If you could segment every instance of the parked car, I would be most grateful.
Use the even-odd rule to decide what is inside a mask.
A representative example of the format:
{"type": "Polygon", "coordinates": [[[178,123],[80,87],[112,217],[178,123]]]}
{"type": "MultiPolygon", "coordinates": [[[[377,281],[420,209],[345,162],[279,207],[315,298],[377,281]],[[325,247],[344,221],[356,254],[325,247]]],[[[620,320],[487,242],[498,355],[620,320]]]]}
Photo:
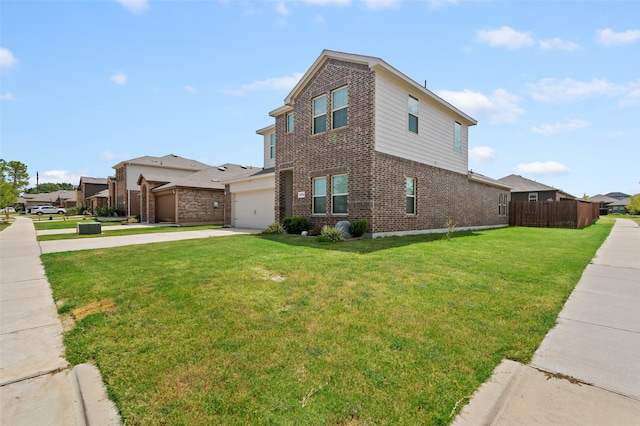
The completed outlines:
{"type": "Polygon", "coordinates": [[[48,204],[38,204],[34,206],[27,207],[27,212],[32,213],[34,213],[35,209],[41,206],[44,206],[48,204]]]}
{"type": "Polygon", "coordinates": [[[14,207],[6,207],[2,209],[2,213],[15,213],[16,211],[14,207]]]}
{"type": "Polygon", "coordinates": [[[31,210],[31,213],[34,214],[40,215],[45,214],[64,214],[67,212],[64,208],[52,206],[53,205],[39,205],[31,210]]]}

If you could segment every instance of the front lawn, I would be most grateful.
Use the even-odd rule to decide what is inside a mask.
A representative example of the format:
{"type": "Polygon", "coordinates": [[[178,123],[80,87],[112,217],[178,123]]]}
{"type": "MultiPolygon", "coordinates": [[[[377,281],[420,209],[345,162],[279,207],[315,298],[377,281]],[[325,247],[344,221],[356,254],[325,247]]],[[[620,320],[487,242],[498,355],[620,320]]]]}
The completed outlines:
{"type": "Polygon", "coordinates": [[[71,239],[94,238],[100,237],[119,236],[133,235],[155,233],[178,232],[192,231],[214,229],[219,229],[223,226],[213,225],[202,225],[200,226],[184,226],[180,227],[172,226],[150,226],[142,228],[133,227],[124,229],[102,229],[101,234],[87,234],[79,235],[74,233],[70,234],[61,234],[41,235],[37,236],[37,241],[66,240],[71,239]]]}
{"type": "Polygon", "coordinates": [[[434,235],[351,241],[339,244],[321,243],[310,237],[245,235],[89,251],[48,254],[41,256],[63,317],[76,316],[75,328],[65,333],[66,356],[71,364],[90,362],[99,366],[110,394],[127,424],[183,424],[187,425],[234,424],[408,424],[448,424],[503,357],[528,363],[588,264],[611,229],[612,222],[605,220],[582,230],[521,228],[459,233],[450,241],[434,235]]]}

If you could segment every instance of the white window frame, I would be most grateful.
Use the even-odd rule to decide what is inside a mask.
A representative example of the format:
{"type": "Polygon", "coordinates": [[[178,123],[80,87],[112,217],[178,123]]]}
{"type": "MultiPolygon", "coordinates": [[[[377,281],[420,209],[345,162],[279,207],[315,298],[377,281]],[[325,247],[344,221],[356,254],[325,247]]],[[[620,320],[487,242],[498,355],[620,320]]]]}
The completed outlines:
{"type": "Polygon", "coordinates": [[[458,151],[462,151],[462,124],[456,121],[454,123],[454,149],[458,151]]]}
{"type": "Polygon", "coordinates": [[[269,139],[270,159],[275,159],[276,151],[276,137],[275,133],[271,133],[269,136],[270,140],[269,139]]]}
{"type": "Polygon", "coordinates": [[[405,212],[407,215],[414,216],[417,214],[416,209],[416,187],[417,179],[413,177],[406,177],[405,180],[405,212]],[[409,194],[407,190],[408,190],[408,188],[407,184],[409,180],[413,181],[413,194],[409,194]],[[408,212],[407,205],[408,199],[409,199],[412,198],[413,212],[408,212]]]}
{"type": "Polygon", "coordinates": [[[290,133],[294,131],[294,113],[289,113],[287,114],[286,115],[286,129],[287,133],[290,133]]]}
{"type": "Polygon", "coordinates": [[[348,86],[344,86],[339,88],[332,91],[331,94],[332,127],[332,129],[337,129],[348,125],[348,105],[349,107],[348,98],[348,86]],[[347,93],[347,101],[345,105],[338,108],[334,108],[335,104],[335,94],[345,89],[347,93]],[[344,125],[337,127],[336,126],[335,113],[345,109],[347,114],[347,120],[344,125]]]}
{"type": "Polygon", "coordinates": [[[348,215],[348,174],[340,174],[338,175],[331,175],[331,209],[332,215],[348,215]],[[347,185],[346,186],[347,188],[345,193],[339,193],[335,192],[336,185],[334,183],[334,179],[340,177],[345,177],[347,185]],[[345,202],[346,212],[335,212],[335,197],[345,197],[345,202]]]}
{"type": "Polygon", "coordinates": [[[312,126],[312,130],[313,134],[318,134],[326,132],[327,128],[327,95],[326,94],[319,96],[312,99],[312,119],[313,121],[312,126]],[[316,100],[320,99],[325,97],[325,111],[320,114],[316,114],[315,107],[316,100]],[[316,131],[316,119],[323,116],[324,116],[324,131],[316,131]]]}
{"type": "Polygon", "coordinates": [[[538,200],[538,193],[536,192],[532,192],[528,193],[528,201],[533,202],[537,202],[538,200]]]}
{"type": "Polygon", "coordinates": [[[316,177],[312,179],[312,215],[326,215],[327,207],[326,209],[327,192],[326,188],[327,182],[327,176],[319,176],[321,177],[316,177]],[[316,194],[315,190],[316,186],[316,181],[324,179],[324,194],[320,195],[316,194]],[[316,198],[324,198],[324,212],[315,212],[316,202],[316,198]]]}
{"type": "Polygon", "coordinates": [[[408,95],[408,102],[407,106],[408,110],[408,116],[407,129],[410,133],[419,134],[419,99],[411,95],[408,95]],[[416,112],[415,114],[411,112],[411,100],[414,100],[416,104],[416,112]],[[415,131],[411,129],[411,117],[415,117],[415,121],[416,125],[415,131]]]}

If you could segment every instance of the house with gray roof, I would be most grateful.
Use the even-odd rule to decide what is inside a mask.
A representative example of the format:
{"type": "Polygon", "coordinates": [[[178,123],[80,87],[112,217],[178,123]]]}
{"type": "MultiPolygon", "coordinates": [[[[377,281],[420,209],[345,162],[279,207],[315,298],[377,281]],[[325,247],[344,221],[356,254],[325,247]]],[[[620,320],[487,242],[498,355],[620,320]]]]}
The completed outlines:
{"type": "Polygon", "coordinates": [[[575,200],[576,197],[559,189],[523,177],[519,175],[512,174],[497,180],[511,186],[511,201],[552,201],[575,200]]]}
{"type": "MultiPolygon", "coordinates": [[[[82,176],[76,189],[76,204],[89,208],[97,203],[95,201],[89,198],[100,192],[108,189],[108,185],[107,178],[101,178],[82,176]]],[[[108,195],[107,193],[106,204],[104,199],[101,197],[100,205],[108,205],[108,195]]]]}

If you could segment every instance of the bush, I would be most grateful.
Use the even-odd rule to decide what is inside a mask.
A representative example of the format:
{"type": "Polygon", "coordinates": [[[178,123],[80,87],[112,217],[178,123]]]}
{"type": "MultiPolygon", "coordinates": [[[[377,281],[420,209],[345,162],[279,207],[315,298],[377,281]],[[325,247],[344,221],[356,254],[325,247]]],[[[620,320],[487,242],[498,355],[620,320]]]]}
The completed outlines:
{"type": "Polygon", "coordinates": [[[285,228],[288,233],[295,234],[300,234],[304,231],[309,230],[310,226],[308,217],[302,216],[294,216],[292,217],[285,217],[282,222],[282,226],[285,228]]]}
{"type": "Polygon", "coordinates": [[[262,230],[262,234],[268,235],[277,234],[285,234],[287,233],[285,229],[282,224],[281,224],[277,222],[270,224],[263,232],[262,230]]]}
{"type": "Polygon", "coordinates": [[[324,242],[340,242],[344,241],[344,233],[336,228],[326,225],[322,229],[320,234],[318,237],[319,241],[324,242]]]}
{"type": "Polygon", "coordinates": [[[67,209],[66,208],[67,215],[79,215],[83,214],[86,209],[84,206],[74,206],[67,209]]]}
{"type": "Polygon", "coordinates": [[[318,236],[320,235],[322,230],[322,226],[318,226],[320,225],[313,227],[309,233],[309,236],[318,236]]]}
{"type": "Polygon", "coordinates": [[[349,232],[353,238],[361,237],[365,233],[368,226],[368,220],[366,219],[360,219],[352,221],[349,225],[349,232]]]}

